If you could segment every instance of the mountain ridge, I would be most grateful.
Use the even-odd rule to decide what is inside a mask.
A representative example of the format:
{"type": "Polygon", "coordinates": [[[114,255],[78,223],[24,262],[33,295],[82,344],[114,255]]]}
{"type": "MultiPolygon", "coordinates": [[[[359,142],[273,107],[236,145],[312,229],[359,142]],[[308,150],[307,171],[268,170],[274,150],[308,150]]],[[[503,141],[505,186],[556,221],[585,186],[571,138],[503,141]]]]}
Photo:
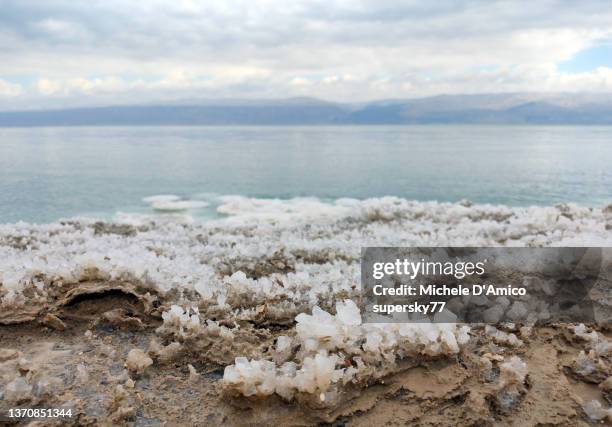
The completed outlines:
{"type": "Polygon", "coordinates": [[[15,111],[0,112],[0,127],[74,126],[155,125],[357,125],[448,124],[612,124],[612,94],[507,93],[502,94],[444,95],[407,99],[390,99],[361,103],[344,103],[328,101],[307,97],[299,97],[280,99],[198,99],[144,104],[15,111]]]}

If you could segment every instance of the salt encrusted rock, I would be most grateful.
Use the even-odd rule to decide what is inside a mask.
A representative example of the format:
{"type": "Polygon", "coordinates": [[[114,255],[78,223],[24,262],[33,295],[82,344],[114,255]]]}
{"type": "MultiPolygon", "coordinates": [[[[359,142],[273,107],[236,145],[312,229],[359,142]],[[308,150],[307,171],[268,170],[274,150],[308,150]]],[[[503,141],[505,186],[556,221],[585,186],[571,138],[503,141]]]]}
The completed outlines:
{"type": "Polygon", "coordinates": [[[599,383],[606,379],[610,374],[609,365],[601,358],[597,354],[593,349],[587,353],[581,351],[572,364],[572,369],[575,374],[587,382],[599,383]]]}
{"type": "Polygon", "coordinates": [[[490,359],[485,357],[480,357],[478,361],[479,371],[481,376],[484,380],[489,382],[493,380],[493,365],[490,359]]]}
{"type": "Polygon", "coordinates": [[[516,356],[512,356],[509,361],[501,364],[500,367],[500,383],[502,387],[506,387],[524,383],[528,370],[527,364],[520,359],[520,358],[516,356]]]}
{"type": "Polygon", "coordinates": [[[569,329],[573,331],[575,335],[588,342],[595,343],[599,341],[599,336],[596,331],[592,331],[589,333],[587,333],[587,329],[584,324],[580,324],[575,326],[570,326],[569,329]]]}
{"type": "Polygon", "coordinates": [[[199,311],[197,307],[191,307],[184,309],[183,307],[176,305],[172,305],[169,311],[162,312],[162,319],[166,328],[174,327],[181,330],[197,329],[200,325],[199,311]]]}
{"type": "Polygon", "coordinates": [[[604,381],[599,384],[599,387],[602,391],[602,393],[605,399],[610,403],[612,403],[612,376],[610,376],[604,381]]]}
{"type": "Polygon", "coordinates": [[[575,335],[584,340],[589,344],[588,348],[589,348],[593,351],[595,355],[600,356],[606,356],[612,354],[612,341],[606,339],[603,335],[596,332],[597,331],[585,332],[588,330],[584,324],[580,324],[569,328],[573,331],[575,335]]]}
{"type": "Polygon", "coordinates": [[[612,422],[612,408],[604,409],[599,401],[591,400],[583,405],[583,409],[589,418],[594,421],[599,421],[603,420],[607,421],[612,422]]]}
{"type": "MultiPolygon", "coordinates": [[[[244,331],[234,321],[232,330],[218,322],[208,319],[203,322],[196,308],[183,308],[177,305],[162,314],[164,322],[156,331],[158,336],[168,345],[163,346],[154,339],[150,344],[149,353],[161,362],[169,362],[187,354],[200,360],[226,365],[232,362],[238,354],[248,355],[259,354],[263,337],[261,329],[254,337],[252,332],[244,331]]],[[[239,318],[239,314],[233,312],[234,319],[239,318]]],[[[268,332],[267,333],[272,341],[272,334],[268,332]]]]}
{"type": "MultiPolygon", "coordinates": [[[[362,325],[359,309],[351,299],[336,303],[336,316],[315,306],[311,315],[303,313],[297,316],[296,336],[301,348],[294,360],[278,365],[274,362],[265,360],[249,360],[243,357],[236,358],[235,364],[225,367],[223,382],[228,391],[247,396],[268,396],[274,393],[290,401],[297,392],[314,396],[320,401],[330,405],[339,390],[348,383],[365,384],[392,372],[397,360],[415,355],[439,356],[456,354],[469,340],[469,326],[458,327],[454,324],[428,324],[424,323],[404,324],[382,324],[362,325]]],[[[290,343],[286,337],[277,343],[276,352],[284,351],[290,343]]]]}
{"type": "Polygon", "coordinates": [[[524,326],[520,327],[520,333],[521,337],[525,338],[529,338],[532,335],[533,331],[533,327],[529,326],[524,326]]]}
{"type": "Polygon", "coordinates": [[[4,399],[8,402],[12,404],[16,404],[32,400],[33,396],[32,392],[33,388],[23,377],[17,377],[6,385],[4,392],[4,399]]]}
{"type": "Polygon", "coordinates": [[[485,327],[485,333],[493,339],[495,343],[499,344],[508,345],[512,347],[521,347],[524,343],[513,333],[507,333],[487,324],[485,327]]]}
{"type": "Polygon", "coordinates": [[[148,356],[140,349],[132,349],[128,354],[126,361],[126,366],[128,370],[134,373],[139,374],[144,373],[147,368],[153,364],[153,360],[148,356]]]}
{"type": "Polygon", "coordinates": [[[524,382],[528,373],[528,368],[526,363],[516,356],[512,356],[508,361],[500,364],[499,388],[494,397],[498,409],[502,412],[507,412],[513,409],[520,401],[525,392],[524,382]]]}
{"type": "Polygon", "coordinates": [[[578,338],[586,342],[587,346],[586,351],[581,351],[573,362],[571,366],[572,371],[579,377],[585,381],[595,383],[600,383],[610,376],[612,372],[608,356],[612,353],[612,343],[603,336],[595,331],[587,332],[587,327],[583,324],[568,327],[578,338]]]}

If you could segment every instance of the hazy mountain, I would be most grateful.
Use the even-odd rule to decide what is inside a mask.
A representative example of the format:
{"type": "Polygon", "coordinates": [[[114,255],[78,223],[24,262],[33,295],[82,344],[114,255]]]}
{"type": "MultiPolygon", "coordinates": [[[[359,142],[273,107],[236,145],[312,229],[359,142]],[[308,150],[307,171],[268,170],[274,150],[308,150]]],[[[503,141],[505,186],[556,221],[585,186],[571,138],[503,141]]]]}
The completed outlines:
{"type": "Polygon", "coordinates": [[[400,100],[385,100],[356,104],[333,103],[310,98],[294,98],[278,100],[189,100],[158,105],[113,106],[31,111],[0,112],[0,126],[8,127],[25,126],[147,125],[306,125],[357,124],[450,124],[455,123],[492,124],[612,124],[612,94],[542,94],[517,93],[513,94],[445,95],[424,98],[400,100]]]}

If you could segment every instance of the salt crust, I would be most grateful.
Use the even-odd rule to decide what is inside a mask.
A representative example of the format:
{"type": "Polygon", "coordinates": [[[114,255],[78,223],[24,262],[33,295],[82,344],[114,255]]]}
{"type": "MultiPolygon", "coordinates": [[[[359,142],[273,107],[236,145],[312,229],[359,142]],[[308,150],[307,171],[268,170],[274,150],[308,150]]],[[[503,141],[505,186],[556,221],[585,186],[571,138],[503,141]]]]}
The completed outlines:
{"type": "MultiPolygon", "coordinates": [[[[238,320],[263,316],[297,323],[294,336],[280,336],[268,361],[239,358],[225,369],[224,384],[230,390],[246,396],[275,394],[289,400],[300,394],[310,394],[325,402],[333,401],[342,387],[367,384],[392,372],[400,361],[412,356],[434,357],[455,355],[469,341],[469,328],[448,324],[362,324],[358,307],[350,299],[359,299],[359,262],[361,246],[612,246],[612,231],[606,229],[606,215],[603,210],[574,206],[514,208],[500,206],[408,201],[392,197],[360,201],[343,198],[327,204],[317,199],[265,200],[226,196],[218,210],[228,218],[196,224],[188,215],[150,216],[118,214],[119,228],[96,228],[94,220],[84,218],[42,225],[21,223],[0,225],[0,310],[7,312],[31,304],[44,305],[50,293],[65,284],[91,279],[93,274],[99,280],[131,281],[160,294],[172,295],[177,304],[164,314],[164,327],[187,334],[193,329],[207,328],[219,336],[232,337],[233,331],[212,321],[202,322],[196,307],[216,307],[238,320]],[[266,274],[246,276],[245,271],[257,272],[272,253],[278,255],[284,268],[266,266],[266,274]]],[[[517,396],[527,371],[521,360],[512,359],[499,367],[505,388],[517,396]]],[[[575,334],[591,343],[595,357],[611,349],[596,336],[576,326],[575,334]]],[[[486,332],[504,345],[521,346],[520,340],[497,329],[486,332]]],[[[146,370],[147,361],[134,364],[134,372],[146,370]]],[[[11,388],[17,395],[27,390],[17,382],[11,388]]],[[[144,358],[133,356],[135,362],[144,358]]]]}
{"type": "Polygon", "coordinates": [[[253,199],[232,195],[217,209],[230,217],[200,224],[181,220],[175,216],[158,216],[118,215],[118,221],[138,228],[134,234],[96,233],[91,219],[80,219],[41,225],[22,223],[0,225],[0,296],[3,305],[23,303],[22,291],[29,286],[43,293],[51,281],[76,282],[96,269],[101,279],[123,279],[136,281],[161,291],[168,291],[174,288],[195,290],[205,299],[220,299],[233,287],[244,287],[255,293],[270,295],[281,293],[297,303],[304,300],[311,308],[323,297],[345,291],[350,292],[359,282],[359,248],[366,246],[601,246],[612,245],[612,231],[605,229],[606,218],[602,210],[575,206],[512,208],[504,206],[482,205],[464,206],[460,204],[409,201],[393,197],[360,201],[347,199],[326,203],[313,199],[286,201],[253,199]],[[287,258],[295,261],[294,272],[252,281],[239,274],[227,278],[217,273],[221,263],[253,263],[274,253],[282,253],[287,258]]]}
{"type": "Polygon", "coordinates": [[[411,356],[423,355],[428,356],[452,355],[459,352],[460,347],[469,341],[469,327],[443,323],[430,324],[422,323],[410,323],[362,324],[359,309],[353,301],[348,299],[337,303],[335,316],[315,306],[311,314],[302,313],[297,316],[296,337],[292,342],[287,336],[277,341],[276,351],[286,356],[289,348],[301,348],[293,360],[280,364],[265,360],[249,360],[243,357],[236,358],[234,365],[226,366],[224,374],[224,383],[227,388],[245,396],[267,396],[275,393],[288,400],[292,399],[295,393],[305,393],[317,395],[322,400],[333,400],[339,388],[350,383],[363,384],[392,372],[398,360],[411,356]]]}

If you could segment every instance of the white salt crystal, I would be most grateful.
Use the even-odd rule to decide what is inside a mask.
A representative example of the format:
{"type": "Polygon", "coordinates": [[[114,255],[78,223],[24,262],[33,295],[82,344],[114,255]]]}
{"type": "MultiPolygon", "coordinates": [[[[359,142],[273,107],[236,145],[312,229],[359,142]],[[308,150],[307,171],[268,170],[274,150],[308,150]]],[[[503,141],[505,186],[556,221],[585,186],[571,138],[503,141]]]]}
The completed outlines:
{"type": "Polygon", "coordinates": [[[340,321],[347,325],[360,325],[362,321],[360,311],[356,304],[350,299],[345,299],[344,301],[336,304],[337,315],[336,316],[340,321]]]}
{"type": "Polygon", "coordinates": [[[528,372],[528,368],[526,363],[516,356],[512,356],[509,361],[501,364],[500,367],[500,381],[502,386],[512,384],[523,384],[523,383],[528,372]]]}
{"type": "Polygon", "coordinates": [[[598,421],[605,419],[612,422],[612,408],[604,409],[599,401],[595,400],[591,400],[583,405],[583,409],[587,415],[591,420],[598,421]]]}

